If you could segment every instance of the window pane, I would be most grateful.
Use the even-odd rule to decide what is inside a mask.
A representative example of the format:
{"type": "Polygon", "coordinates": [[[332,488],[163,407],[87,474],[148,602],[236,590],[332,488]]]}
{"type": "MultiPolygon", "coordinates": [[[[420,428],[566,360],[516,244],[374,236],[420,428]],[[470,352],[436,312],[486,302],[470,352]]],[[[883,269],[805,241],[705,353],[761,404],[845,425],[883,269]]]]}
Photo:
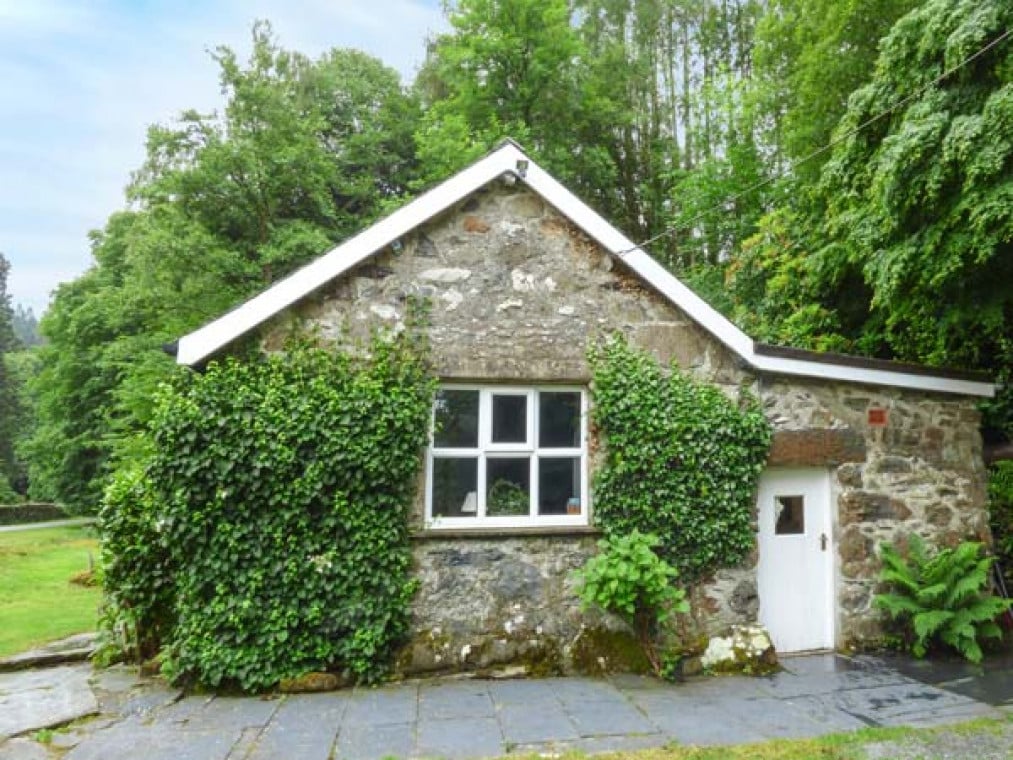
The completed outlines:
{"type": "Polygon", "coordinates": [[[434,517],[474,517],[477,513],[477,474],[478,460],[474,458],[434,458],[433,463],[433,482],[432,513],[434,517]]]}
{"type": "Polygon", "coordinates": [[[775,535],[793,535],[804,534],[804,496],[776,496],[775,501],[775,535]]]}
{"type": "Polygon", "coordinates": [[[580,499],[581,490],[580,457],[542,457],[538,461],[539,495],[538,514],[546,515],[582,514],[582,505],[580,499]]]}
{"type": "Polygon", "coordinates": [[[486,512],[487,516],[503,516],[530,515],[530,458],[489,458],[486,463],[487,485],[486,512]]]}
{"type": "Polygon", "coordinates": [[[492,395],[492,443],[527,443],[527,396],[513,395],[492,395]]]}
{"type": "Polygon", "coordinates": [[[444,389],[437,393],[435,404],[435,424],[434,445],[439,448],[476,448],[478,444],[479,391],[474,390],[460,390],[444,389]]]}
{"type": "Polygon", "coordinates": [[[541,392],[539,396],[539,447],[570,447],[575,448],[580,446],[580,392],[541,392]]]}

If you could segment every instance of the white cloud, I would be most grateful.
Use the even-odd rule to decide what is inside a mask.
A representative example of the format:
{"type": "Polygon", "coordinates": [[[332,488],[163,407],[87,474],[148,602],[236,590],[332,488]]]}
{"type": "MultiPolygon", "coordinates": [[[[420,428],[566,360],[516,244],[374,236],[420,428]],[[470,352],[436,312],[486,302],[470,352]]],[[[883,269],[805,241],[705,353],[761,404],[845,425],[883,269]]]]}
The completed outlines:
{"type": "Polygon", "coordinates": [[[303,0],[232,0],[195,4],[105,0],[83,3],[66,0],[0,0],[0,249],[13,264],[9,288],[15,302],[27,303],[40,313],[56,285],[90,266],[87,231],[102,226],[108,215],[123,205],[122,190],[142,160],[147,126],[167,122],[184,109],[212,110],[220,105],[217,68],[206,51],[220,44],[232,46],[243,58],[248,50],[253,20],[270,19],[282,46],[316,56],[333,47],[356,47],[378,57],[410,79],[423,59],[426,37],[445,28],[436,0],[303,0]]]}

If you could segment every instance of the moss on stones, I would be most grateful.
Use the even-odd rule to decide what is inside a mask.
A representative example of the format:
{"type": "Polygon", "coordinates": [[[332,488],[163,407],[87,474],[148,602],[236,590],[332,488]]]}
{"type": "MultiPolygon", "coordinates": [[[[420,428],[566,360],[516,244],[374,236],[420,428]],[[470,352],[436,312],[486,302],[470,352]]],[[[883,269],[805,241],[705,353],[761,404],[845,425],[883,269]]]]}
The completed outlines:
{"type": "Polygon", "coordinates": [[[651,666],[641,646],[630,632],[613,630],[603,627],[590,627],[582,630],[571,646],[570,655],[573,669],[577,672],[592,675],[600,675],[613,672],[651,673],[651,666]]]}

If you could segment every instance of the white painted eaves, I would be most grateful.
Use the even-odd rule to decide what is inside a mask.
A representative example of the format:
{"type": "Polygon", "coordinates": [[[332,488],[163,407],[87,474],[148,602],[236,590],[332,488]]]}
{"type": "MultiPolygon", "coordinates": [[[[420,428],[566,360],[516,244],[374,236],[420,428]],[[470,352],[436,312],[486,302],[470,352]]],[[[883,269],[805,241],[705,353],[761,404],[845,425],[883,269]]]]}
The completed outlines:
{"type": "Polygon", "coordinates": [[[638,246],[528,158],[514,143],[507,142],[487,156],[216,320],[179,339],[176,362],[193,367],[259,325],[462,200],[485,185],[508,172],[520,178],[531,189],[622,262],[751,367],[761,372],[984,397],[994,396],[995,388],[992,383],[962,378],[757,354],[753,340],[686,286],[638,246]],[[518,162],[527,162],[526,171],[518,171],[518,162]]]}

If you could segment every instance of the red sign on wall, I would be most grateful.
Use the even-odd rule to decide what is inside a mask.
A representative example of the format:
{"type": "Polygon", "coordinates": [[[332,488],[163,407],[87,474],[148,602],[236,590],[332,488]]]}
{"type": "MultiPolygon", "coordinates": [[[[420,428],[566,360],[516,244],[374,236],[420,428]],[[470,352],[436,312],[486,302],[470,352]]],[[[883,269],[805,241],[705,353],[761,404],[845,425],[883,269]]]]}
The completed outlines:
{"type": "Polygon", "coordinates": [[[887,424],[887,410],[883,408],[870,408],[868,411],[868,424],[873,427],[885,427],[887,424]]]}

